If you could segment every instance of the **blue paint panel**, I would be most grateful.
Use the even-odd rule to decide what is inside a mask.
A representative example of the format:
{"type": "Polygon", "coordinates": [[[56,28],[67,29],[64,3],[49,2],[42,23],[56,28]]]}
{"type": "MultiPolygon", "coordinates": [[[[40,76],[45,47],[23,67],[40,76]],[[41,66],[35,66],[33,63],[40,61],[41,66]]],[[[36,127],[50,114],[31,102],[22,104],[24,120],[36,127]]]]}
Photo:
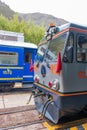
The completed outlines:
{"type": "Polygon", "coordinates": [[[0,82],[8,82],[8,81],[10,82],[15,81],[13,82],[17,81],[21,81],[23,76],[23,69],[18,68],[20,69],[16,69],[16,67],[12,68],[2,68],[4,69],[0,68],[0,82]]]}
{"type": "Polygon", "coordinates": [[[0,82],[17,82],[22,81],[23,77],[23,70],[24,56],[24,49],[22,48],[16,47],[4,46],[0,46],[0,51],[5,52],[13,52],[11,53],[15,52],[18,53],[18,64],[16,65],[0,65],[0,82]]]}

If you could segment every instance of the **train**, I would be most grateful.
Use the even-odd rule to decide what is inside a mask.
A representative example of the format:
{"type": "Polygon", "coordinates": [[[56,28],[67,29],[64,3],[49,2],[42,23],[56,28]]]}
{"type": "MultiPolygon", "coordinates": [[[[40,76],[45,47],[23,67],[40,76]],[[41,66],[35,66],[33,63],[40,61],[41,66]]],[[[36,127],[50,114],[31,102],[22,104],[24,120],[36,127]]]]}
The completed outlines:
{"type": "Polygon", "coordinates": [[[34,83],[33,85],[34,89],[32,93],[34,94],[34,101],[38,112],[46,118],[50,120],[52,122],[56,124],[60,122],[62,119],[72,117],[77,114],[83,112],[87,114],[87,63],[87,26],[82,25],[74,23],[67,23],[65,24],[60,26],[56,26],[53,24],[50,25],[45,34],[43,38],[39,44],[37,51],[37,56],[36,54],[34,68],[35,70],[34,83]]]}
{"type": "Polygon", "coordinates": [[[34,60],[37,50],[37,45],[33,44],[34,43],[29,43],[21,41],[1,40],[0,41],[0,89],[4,91],[10,91],[15,85],[15,83],[30,84],[32,84],[34,80],[34,71],[33,67],[34,69],[33,63],[34,65],[34,60]]]}

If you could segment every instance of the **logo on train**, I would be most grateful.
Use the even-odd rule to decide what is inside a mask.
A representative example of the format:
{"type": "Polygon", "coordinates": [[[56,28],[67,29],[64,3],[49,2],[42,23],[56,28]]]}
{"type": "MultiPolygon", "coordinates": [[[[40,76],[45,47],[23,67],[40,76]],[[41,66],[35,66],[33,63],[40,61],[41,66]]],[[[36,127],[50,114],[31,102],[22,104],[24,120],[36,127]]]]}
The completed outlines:
{"type": "Polygon", "coordinates": [[[8,69],[6,70],[5,71],[4,69],[3,74],[8,74],[12,75],[12,70],[8,69]]]}

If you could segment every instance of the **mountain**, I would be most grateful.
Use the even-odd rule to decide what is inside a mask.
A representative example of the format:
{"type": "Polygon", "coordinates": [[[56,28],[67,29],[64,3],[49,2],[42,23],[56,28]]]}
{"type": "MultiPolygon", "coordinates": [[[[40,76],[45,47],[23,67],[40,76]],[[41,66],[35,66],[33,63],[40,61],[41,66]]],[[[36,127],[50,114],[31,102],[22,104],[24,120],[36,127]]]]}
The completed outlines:
{"type": "Polygon", "coordinates": [[[65,23],[66,23],[68,22],[63,19],[59,18],[58,18],[48,14],[38,13],[39,12],[35,13],[31,13],[25,14],[20,14],[21,17],[26,21],[32,21],[36,24],[41,25],[42,24],[46,26],[47,26],[51,23],[54,23],[56,25],[61,25],[65,23]]]}
{"type": "Polygon", "coordinates": [[[3,2],[1,2],[1,0],[0,1],[0,16],[2,14],[4,16],[8,18],[12,18],[15,13],[14,11],[10,9],[10,7],[3,2]]]}
{"type": "Polygon", "coordinates": [[[0,14],[1,14],[6,17],[10,19],[12,18],[15,13],[18,13],[20,19],[24,19],[26,21],[31,21],[38,25],[39,25],[43,24],[46,28],[51,22],[54,23],[56,25],[61,25],[65,23],[67,23],[67,21],[63,19],[52,16],[52,15],[40,13],[36,12],[38,13],[31,13],[25,14],[16,12],[10,9],[10,7],[3,2],[1,2],[1,0],[0,1],[0,14]]]}

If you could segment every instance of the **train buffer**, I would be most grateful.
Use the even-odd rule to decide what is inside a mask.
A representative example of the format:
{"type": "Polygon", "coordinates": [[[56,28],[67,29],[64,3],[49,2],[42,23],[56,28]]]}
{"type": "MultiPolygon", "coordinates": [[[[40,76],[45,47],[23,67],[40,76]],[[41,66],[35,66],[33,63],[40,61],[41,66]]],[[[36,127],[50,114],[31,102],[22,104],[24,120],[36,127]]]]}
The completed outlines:
{"type": "Polygon", "coordinates": [[[87,130],[87,118],[83,119],[82,119],[74,121],[64,123],[56,124],[56,125],[48,121],[43,123],[43,124],[47,129],[48,130],[87,130]]]}

